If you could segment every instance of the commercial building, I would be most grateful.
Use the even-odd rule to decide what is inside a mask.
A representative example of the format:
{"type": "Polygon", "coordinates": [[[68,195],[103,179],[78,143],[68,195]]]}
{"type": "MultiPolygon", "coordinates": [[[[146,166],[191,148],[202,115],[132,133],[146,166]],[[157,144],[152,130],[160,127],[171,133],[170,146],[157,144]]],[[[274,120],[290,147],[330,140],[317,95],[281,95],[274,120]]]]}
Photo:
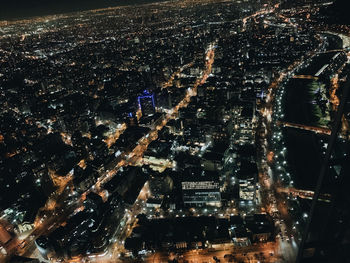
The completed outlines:
{"type": "Polygon", "coordinates": [[[198,178],[198,180],[190,181],[183,181],[181,184],[182,188],[183,200],[185,206],[214,206],[221,207],[221,197],[219,183],[215,181],[209,180],[205,180],[198,178]]]}
{"type": "Polygon", "coordinates": [[[238,173],[239,189],[239,201],[240,206],[251,206],[255,204],[256,202],[256,194],[257,172],[257,168],[256,163],[244,160],[241,160],[241,162],[240,169],[238,173]]]}
{"type": "Polygon", "coordinates": [[[141,108],[142,115],[143,117],[150,116],[155,114],[155,101],[154,94],[149,93],[146,89],[143,93],[143,95],[138,97],[138,102],[140,110],[141,108]]]}

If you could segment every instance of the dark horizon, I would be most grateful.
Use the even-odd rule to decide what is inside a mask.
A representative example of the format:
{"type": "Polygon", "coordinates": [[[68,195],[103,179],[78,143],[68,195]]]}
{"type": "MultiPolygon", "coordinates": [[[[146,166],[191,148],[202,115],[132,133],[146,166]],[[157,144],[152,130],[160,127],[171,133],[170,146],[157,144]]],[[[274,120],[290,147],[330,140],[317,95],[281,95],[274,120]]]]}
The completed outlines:
{"type": "Polygon", "coordinates": [[[144,4],[156,2],[163,2],[166,0],[97,0],[62,0],[58,1],[46,0],[12,0],[5,4],[2,4],[0,10],[0,21],[5,20],[16,20],[29,18],[34,17],[61,14],[73,12],[84,11],[101,8],[141,4],[144,4]]]}

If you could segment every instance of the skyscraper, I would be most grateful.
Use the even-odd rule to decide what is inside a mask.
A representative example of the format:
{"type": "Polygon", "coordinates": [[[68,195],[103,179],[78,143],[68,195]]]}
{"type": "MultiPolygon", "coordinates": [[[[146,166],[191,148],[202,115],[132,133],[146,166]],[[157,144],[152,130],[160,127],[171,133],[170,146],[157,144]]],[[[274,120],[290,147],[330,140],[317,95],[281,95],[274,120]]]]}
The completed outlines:
{"type": "Polygon", "coordinates": [[[142,113],[142,116],[147,117],[145,116],[150,116],[154,114],[155,114],[155,105],[154,94],[149,93],[147,90],[144,90],[143,95],[138,97],[138,103],[142,113]]]}

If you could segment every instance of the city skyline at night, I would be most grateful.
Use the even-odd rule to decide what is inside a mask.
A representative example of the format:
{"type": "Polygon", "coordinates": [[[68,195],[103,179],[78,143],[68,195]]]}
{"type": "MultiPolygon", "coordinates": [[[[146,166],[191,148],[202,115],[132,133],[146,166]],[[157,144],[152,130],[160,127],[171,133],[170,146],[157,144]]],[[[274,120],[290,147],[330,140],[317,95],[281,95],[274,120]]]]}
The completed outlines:
{"type": "Polygon", "coordinates": [[[347,1],[309,0],[254,0],[80,1],[15,0],[0,10],[0,262],[81,262],[100,263],[139,262],[215,263],[222,262],[251,263],[347,263],[350,235],[349,163],[350,149],[350,26],[344,7],[347,1]]]}

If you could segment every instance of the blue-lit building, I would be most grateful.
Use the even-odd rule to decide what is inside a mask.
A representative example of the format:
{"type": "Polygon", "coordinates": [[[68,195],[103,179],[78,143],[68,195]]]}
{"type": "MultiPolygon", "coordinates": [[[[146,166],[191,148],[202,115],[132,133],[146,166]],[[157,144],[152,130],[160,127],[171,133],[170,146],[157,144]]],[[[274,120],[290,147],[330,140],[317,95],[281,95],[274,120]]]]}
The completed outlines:
{"type": "Polygon", "coordinates": [[[138,97],[138,103],[142,113],[142,116],[150,116],[155,114],[155,101],[154,94],[149,93],[146,89],[143,93],[143,95],[138,97]]]}

